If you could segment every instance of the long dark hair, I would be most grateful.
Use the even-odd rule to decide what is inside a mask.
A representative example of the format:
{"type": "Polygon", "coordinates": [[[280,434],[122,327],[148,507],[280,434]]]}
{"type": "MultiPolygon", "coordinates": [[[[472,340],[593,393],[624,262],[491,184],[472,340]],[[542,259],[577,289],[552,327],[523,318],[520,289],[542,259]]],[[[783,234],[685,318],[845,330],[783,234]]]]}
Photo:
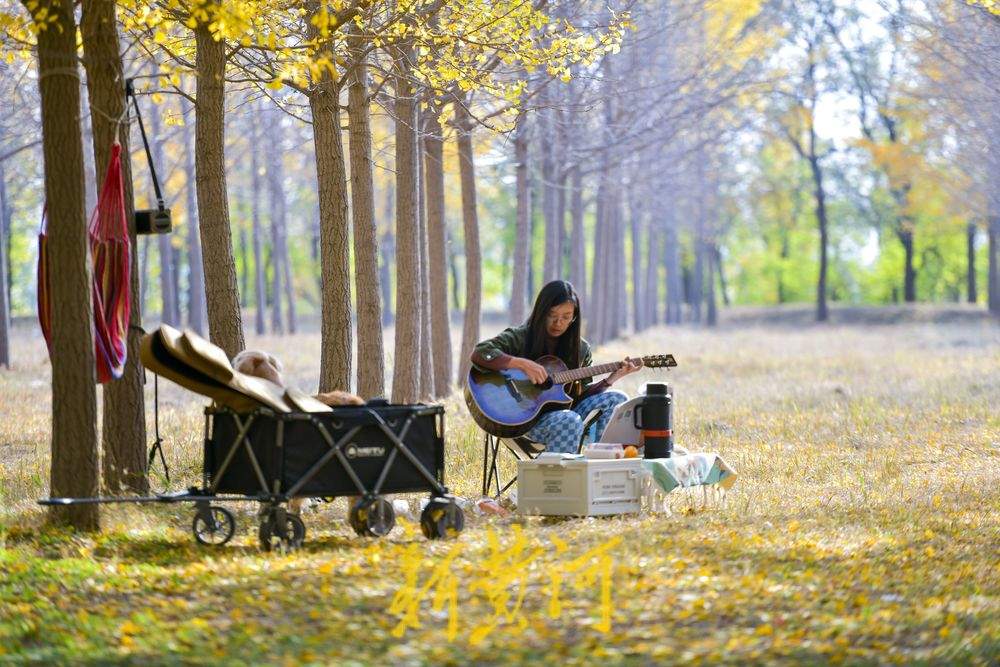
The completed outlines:
{"type": "Polygon", "coordinates": [[[546,343],[547,335],[546,319],[550,309],[570,301],[574,304],[574,319],[567,330],[558,338],[555,353],[571,369],[578,368],[580,363],[581,331],[580,300],[571,283],[561,280],[556,280],[548,283],[540,290],[531,313],[526,323],[527,328],[524,356],[529,359],[534,360],[547,353],[546,343]]]}

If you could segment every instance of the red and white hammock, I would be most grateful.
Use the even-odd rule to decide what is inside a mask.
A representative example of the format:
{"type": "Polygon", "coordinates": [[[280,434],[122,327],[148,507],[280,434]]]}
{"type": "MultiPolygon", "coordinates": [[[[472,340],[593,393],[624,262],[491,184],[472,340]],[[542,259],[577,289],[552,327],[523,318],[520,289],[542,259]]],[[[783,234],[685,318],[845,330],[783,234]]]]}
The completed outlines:
{"type": "MultiPolygon", "coordinates": [[[[121,145],[114,143],[108,169],[95,209],[89,221],[88,232],[91,259],[93,264],[93,310],[97,379],[101,383],[120,378],[123,372],[127,354],[127,336],[130,320],[130,271],[131,253],[124,204],[123,180],[121,162],[121,145]]],[[[51,296],[49,278],[51,269],[48,258],[47,214],[43,212],[42,228],[39,234],[38,295],[38,312],[40,325],[51,355],[51,296]]]]}

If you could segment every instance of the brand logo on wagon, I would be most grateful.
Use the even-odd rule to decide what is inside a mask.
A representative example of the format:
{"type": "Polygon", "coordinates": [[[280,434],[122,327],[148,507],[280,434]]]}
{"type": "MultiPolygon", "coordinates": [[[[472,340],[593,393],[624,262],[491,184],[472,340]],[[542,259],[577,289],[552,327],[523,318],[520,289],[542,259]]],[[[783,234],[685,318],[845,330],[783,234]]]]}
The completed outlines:
{"type": "Polygon", "coordinates": [[[385,455],[386,449],[384,446],[360,446],[352,443],[345,448],[345,455],[349,458],[371,457],[380,458],[385,455]]]}

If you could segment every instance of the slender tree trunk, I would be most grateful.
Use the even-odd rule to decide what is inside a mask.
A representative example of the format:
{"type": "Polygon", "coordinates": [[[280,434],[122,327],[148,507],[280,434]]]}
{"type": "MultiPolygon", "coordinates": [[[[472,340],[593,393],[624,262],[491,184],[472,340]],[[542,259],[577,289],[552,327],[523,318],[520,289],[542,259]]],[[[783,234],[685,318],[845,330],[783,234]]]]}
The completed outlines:
{"type": "Polygon", "coordinates": [[[706,305],[706,322],[707,326],[712,327],[717,326],[718,318],[715,283],[715,275],[716,271],[715,262],[716,255],[714,241],[710,240],[706,243],[705,249],[706,271],[705,295],[706,305]]]}
{"type": "Polygon", "coordinates": [[[7,256],[8,242],[8,221],[9,199],[6,188],[5,162],[0,159],[0,365],[10,369],[11,358],[10,353],[10,314],[8,264],[7,256]]]}
{"type": "Polygon", "coordinates": [[[127,333],[127,356],[122,378],[104,385],[102,442],[103,446],[102,474],[104,488],[113,492],[123,488],[139,493],[148,492],[143,382],[143,370],[139,362],[140,332],[141,321],[137,243],[133,217],[134,205],[129,155],[129,134],[110,119],[119,116],[125,108],[124,84],[113,0],[88,0],[84,2],[81,22],[90,106],[104,111],[91,117],[93,131],[95,167],[98,174],[106,175],[112,144],[117,140],[123,145],[122,159],[124,205],[130,243],[130,327],[127,333]]]}
{"type": "MultiPolygon", "coordinates": [[[[55,497],[89,497],[98,495],[99,485],[91,267],[88,255],[85,211],[84,163],[80,127],[80,92],[77,62],[76,26],[70,3],[42,2],[41,6],[56,20],[38,35],[38,78],[40,93],[45,182],[48,224],[47,262],[54,270],[50,272],[52,413],[51,472],[50,494],[55,497]]],[[[89,531],[99,529],[98,505],[53,506],[50,519],[89,531]]]]}
{"type": "Polygon", "coordinates": [[[672,216],[667,220],[664,236],[664,246],[665,268],[667,276],[665,319],[667,324],[680,324],[683,320],[684,287],[683,282],[679,240],[676,225],[676,219],[672,216]]]}
{"type": "Polygon", "coordinates": [[[816,208],[816,215],[820,238],[819,275],[817,285],[817,321],[824,321],[828,320],[827,295],[827,267],[828,225],[825,199],[826,195],[823,183],[823,174],[817,157],[813,154],[810,158],[810,166],[815,186],[816,208]]]}
{"type": "Polygon", "coordinates": [[[897,230],[897,235],[904,249],[904,302],[913,304],[916,300],[916,271],[914,265],[914,234],[912,228],[912,221],[909,221],[907,216],[902,224],[904,225],[897,230]]]}
{"type": "Polygon", "coordinates": [[[182,132],[184,146],[186,211],[187,221],[187,242],[189,271],[188,294],[188,326],[200,335],[205,334],[207,315],[205,297],[205,283],[202,252],[199,231],[199,218],[197,209],[193,139],[189,123],[185,122],[182,132]]]}
{"type": "MultiPolygon", "coordinates": [[[[420,286],[419,302],[421,344],[419,349],[420,361],[420,394],[422,399],[431,399],[435,398],[433,351],[431,339],[431,300],[429,266],[428,230],[426,210],[426,182],[425,163],[422,142],[417,139],[418,205],[417,209],[418,227],[419,272],[420,286]]],[[[417,118],[418,127],[422,126],[422,114],[418,111],[417,118]]]]}
{"type": "Polygon", "coordinates": [[[718,274],[719,284],[722,295],[723,305],[727,307],[730,306],[730,300],[728,294],[728,289],[723,264],[723,259],[721,253],[721,249],[717,243],[713,245],[713,261],[718,274]]]}
{"type": "Polygon", "coordinates": [[[549,89],[545,88],[542,92],[540,103],[542,107],[539,113],[539,137],[540,141],[542,210],[545,228],[544,238],[543,283],[558,279],[558,262],[559,258],[558,245],[558,231],[556,217],[555,167],[553,137],[554,133],[552,109],[548,108],[549,100],[549,89]]]}
{"type": "Polygon", "coordinates": [[[471,366],[471,356],[473,349],[479,338],[479,331],[482,289],[481,264],[481,253],[477,207],[474,154],[472,144],[472,119],[463,105],[459,104],[457,114],[457,137],[459,168],[462,194],[463,224],[465,243],[466,270],[465,311],[458,381],[463,387],[471,366]]]}
{"type": "Polygon", "coordinates": [[[659,257],[660,243],[658,237],[658,230],[651,211],[646,220],[646,237],[645,293],[644,315],[647,326],[654,326],[659,324],[659,273],[660,261],[659,257]]]}
{"type": "Polygon", "coordinates": [[[245,224],[238,224],[238,248],[240,261],[239,268],[240,274],[239,278],[240,282],[240,305],[241,309],[248,307],[249,303],[249,296],[252,290],[250,288],[250,269],[251,265],[250,256],[250,242],[248,239],[248,231],[245,224]]]}
{"type": "Polygon", "coordinates": [[[1000,317],[1000,209],[990,216],[988,222],[988,272],[987,281],[988,307],[990,312],[1000,317]]]}
{"type": "Polygon", "coordinates": [[[519,324],[526,320],[527,289],[527,268],[530,262],[529,254],[530,234],[530,198],[528,168],[528,128],[526,116],[522,113],[518,119],[514,137],[516,188],[516,233],[512,277],[512,288],[510,306],[510,324],[519,324]]]}
{"type": "Polygon", "coordinates": [[[261,114],[266,118],[266,171],[272,250],[272,294],[271,311],[272,331],[276,333],[284,333],[285,329],[283,318],[283,302],[287,301],[290,286],[285,283],[289,258],[285,241],[286,209],[285,194],[283,184],[283,171],[282,158],[284,151],[282,131],[278,109],[272,108],[261,114]]]}
{"type": "MultiPolygon", "coordinates": [[[[260,130],[260,108],[256,107],[251,119],[251,128],[252,144],[250,148],[251,190],[251,215],[252,225],[251,229],[254,273],[255,329],[257,335],[265,334],[266,300],[266,289],[265,266],[263,246],[263,226],[261,218],[261,204],[262,184],[260,175],[261,169],[259,156],[262,138],[260,130]]],[[[280,326],[280,313],[278,325],[280,326]]]]}
{"type": "Polygon", "coordinates": [[[459,286],[461,283],[458,266],[458,253],[453,246],[448,245],[449,266],[449,270],[451,277],[451,287],[452,309],[458,311],[463,310],[461,302],[459,286]]]}
{"type": "Polygon", "coordinates": [[[584,227],[584,214],[582,174],[579,165],[574,165],[570,179],[571,197],[570,209],[572,232],[571,244],[570,279],[583,303],[589,304],[589,298],[588,285],[586,279],[586,243],[584,227]]]}
{"type": "Polygon", "coordinates": [[[325,77],[309,97],[312,113],[319,192],[322,293],[321,354],[320,391],[347,390],[351,389],[352,365],[352,337],[347,178],[338,107],[339,92],[336,83],[325,77]]]}
{"type": "Polygon", "coordinates": [[[637,193],[633,190],[630,194],[629,206],[631,241],[631,269],[633,304],[633,325],[635,333],[641,331],[650,325],[646,322],[644,305],[646,297],[644,293],[644,275],[642,269],[642,226],[643,208],[637,200],[637,193]]]}
{"type": "Polygon", "coordinates": [[[201,238],[203,251],[210,338],[212,342],[221,347],[230,358],[245,348],[233,253],[225,170],[224,143],[224,78],[226,47],[224,40],[216,40],[207,24],[199,24],[195,30],[197,82],[196,89],[196,153],[195,158],[197,193],[201,238]]]}
{"type": "MultiPolygon", "coordinates": [[[[85,213],[88,218],[96,207],[97,195],[96,185],[98,181],[97,170],[92,152],[84,149],[85,189],[85,213]]],[[[93,131],[88,95],[81,94],[81,114],[83,137],[85,144],[93,145],[95,139],[93,131]]],[[[80,83],[83,89],[89,88],[89,72],[87,72],[87,83],[80,83]]],[[[81,30],[82,28],[82,15],[81,17],[81,30]]]]}
{"type": "Polygon", "coordinates": [[[390,230],[383,235],[383,240],[380,246],[380,278],[382,294],[382,327],[392,326],[395,321],[393,306],[392,291],[393,287],[391,269],[395,253],[395,236],[390,230]]]}
{"type": "Polygon", "coordinates": [[[442,129],[439,116],[434,108],[425,115],[424,145],[428,234],[428,258],[431,277],[430,293],[432,355],[434,364],[434,396],[439,397],[447,396],[451,390],[452,366],[452,352],[448,303],[447,250],[447,232],[446,228],[442,129]]]}
{"type": "MultiPolygon", "coordinates": [[[[161,322],[174,327],[180,326],[180,314],[173,261],[172,236],[167,234],[158,234],[156,238],[160,271],[159,278],[161,297],[161,322]]],[[[151,149],[154,164],[163,169],[165,164],[162,136],[162,129],[158,106],[147,116],[149,124],[151,149]]]]}
{"type": "Polygon", "coordinates": [[[977,292],[975,258],[976,224],[972,223],[968,223],[966,237],[967,235],[967,303],[976,304],[978,295],[977,292]]]}
{"type": "Polygon", "coordinates": [[[376,225],[372,163],[372,140],[368,91],[368,77],[364,38],[356,33],[351,36],[351,53],[354,66],[348,84],[348,111],[351,188],[351,209],[354,228],[354,244],[358,339],[358,370],[357,375],[358,393],[366,399],[384,395],[384,349],[381,324],[382,311],[381,296],[382,288],[379,271],[377,229],[376,225]]]}
{"type": "Polygon", "coordinates": [[[420,384],[419,365],[420,325],[418,300],[420,296],[418,213],[418,194],[417,106],[414,90],[410,81],[413,45],[402,44],[395,55],[395,152],[396,174],[396,318],[392,396],[393,403],[411,403],[419,398],[420,384]]]}

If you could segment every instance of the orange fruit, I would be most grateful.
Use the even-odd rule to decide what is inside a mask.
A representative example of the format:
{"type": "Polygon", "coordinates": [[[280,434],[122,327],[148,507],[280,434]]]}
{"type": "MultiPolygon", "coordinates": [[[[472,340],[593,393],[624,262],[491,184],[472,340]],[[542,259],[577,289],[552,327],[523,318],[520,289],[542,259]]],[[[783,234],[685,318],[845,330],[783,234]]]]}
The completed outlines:
{"type": "Polygon", "coordinates": [[[624,449],[624,458],[638,458],[638,449],[633,445],[627,445],[624,449]]]}

